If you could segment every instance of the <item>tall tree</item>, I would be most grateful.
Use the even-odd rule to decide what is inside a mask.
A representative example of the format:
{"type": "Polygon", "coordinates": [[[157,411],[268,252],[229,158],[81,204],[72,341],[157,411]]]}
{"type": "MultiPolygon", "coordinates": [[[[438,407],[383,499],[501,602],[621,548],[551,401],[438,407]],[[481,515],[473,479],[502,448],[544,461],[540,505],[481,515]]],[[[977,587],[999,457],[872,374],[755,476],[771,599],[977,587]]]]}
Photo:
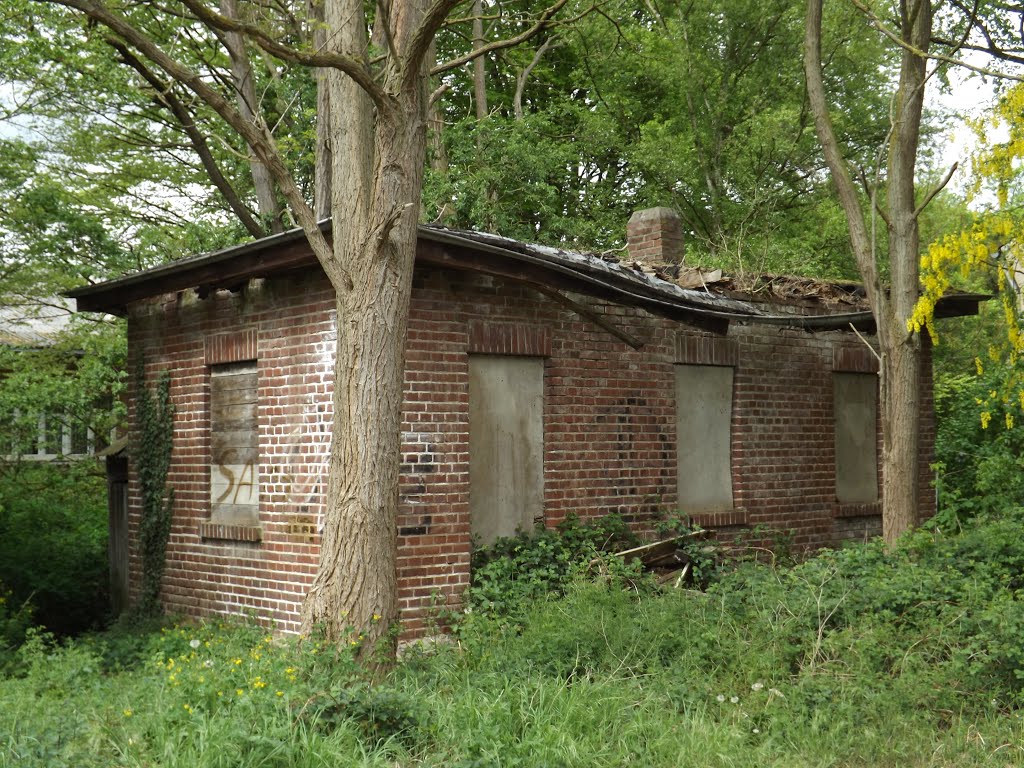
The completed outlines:
{"type": "MultiPolygon", "coordinates": [[[[837,205],[820,188],[822,162],[806,101],[801,63],[793,54],[803,40],[802,0],[694,0],[686,3],[609,4],[602,12],[569,27],[552,28],[527,45],[495,53],[487,63],[489,112],[481,120],[474,112],[473,84],[468,72],[452,73],[445,101],[450,173],[428,175],[428,206],[448,207],[452,226],[480,226],[523,238],[556,242],[577,241],[586,248],[618,248],[631,211],[650,205],[672,205],[685,216],[688,259],[714,261],[735,270],[811,270],[837,276],[855,275],[837,205]]],[[[867,163],[889,128],[884,90],[894,56],[851,6],[834,6],[824,20],[824,52],[830,62],[829,84],[840,91],[844,108],[837,132],[859,162],[867,163]]],[[[488,23],[484,36],[502,32],[500,18],[488,23]]],[[[460,43],[443,38],[439,47],[460,43]]]]}
{"type": "MultiPolygon", "coordinates": [[[[289,6],[253,5],[252,22],[220,13],[200,0],[183,0],[175,10],[156,2],[117,3],[105,0],[39,0],[71,9],[114,36],[193,95],[231,127],[272,176],[335,291],[338,322],[333,394],[334,417],[320,566],[302,611],[304,629],[322,625],[331,637],[340,638],[349,624],[359,628],[373,644],[396,616],[396,526],[400,413],[406,328],[425,155],[432,41],[461,0],[382,0],[372,7],[359,0],[324,0],[323,9],[324,44],[319,49],[290,34],[291,27],[273,14],[279,8],[286,22],[297,12],[289,6]],[[209,61],[196,68],[179,59],[173,46],[151,33],[153,23],[177,23],[180,16],[188,30],[201,29],[218,51],[224,35],[240,34],[249,46],[279,63],[325,70],[318,83],[326,92],[327,114],[317,116],[329,126],[331,215],[337,224],[331,241],[326,238],[271,125],[261,118],[250,119],[213,83],[209,61]]],[[[491,51],[523,41],[544,28],[567,0],[560,0],[521,24],[519,34],[487,45],[491,51]]],[[[472,51],[452,61],[451,68],[473,60],[472,51]]]]}
{"type": "Polygon", "coordinates": [[[807,88],[815,125],[849,228],[850,241],[878,329],[883,439],[883,538],[890,543],[917,522],[918,507],[921,339],[910,323],[919,292],[919,217],[928,198],[920,204],[915,194],[915,176],[927,74],[927,57],[932,35],[932,8],[930,0],[900,0],[898,6],[899,78],[891,100],[891,126],[886,151],[886,206],[876,199],[877,188],[871,188],[866,204],[854,183],[849,161],[844,155],[834,129],[822,72],[821,47],[822,0],[808,0],[804,54],[807,88]],[[876,215],[884,222],[888,241],[889,286],[884,286],[874,228],[876,215]]]}

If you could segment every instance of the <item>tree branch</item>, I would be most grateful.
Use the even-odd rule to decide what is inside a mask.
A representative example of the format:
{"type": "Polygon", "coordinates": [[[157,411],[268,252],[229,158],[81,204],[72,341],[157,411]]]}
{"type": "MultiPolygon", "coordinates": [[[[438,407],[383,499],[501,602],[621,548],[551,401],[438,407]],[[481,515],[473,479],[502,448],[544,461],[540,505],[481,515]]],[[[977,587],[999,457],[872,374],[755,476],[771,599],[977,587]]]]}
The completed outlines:
{"type": "Polygon", "coordinates": [[[437,32],[454,9],[465,0],[434,0],[427,9],[423,17],[409,39],[409,43],[401,62],[403,85],[408,87],[418,75],[419,71],[434,40],[437,32]]]}
{"type": "MultiPolygon", "coordinates": [[[[515,46],[530,39],[551,25],[553,17],[565,6],[568,0],[557,0],[554,4],[545,9],[540,15],[533,26],[518,35],[491,43],[450,61],[435,66],[431,71],[432,75],[440,74],[459,67],[479,57],[495,51],[515,46]]],[[[596,5],[573,18],[573,20],[581,18],[594,9],[596,5]]],[[[453,0],[439,0],[439,2],[450,2],[453,0]]]]}
{"type": "Polygon", "coordinates": [[[526,83],[533,70],[538,64],[546,51],[555,46],[557,38],[555,35],[544,40],[541,46],[538,48],[530,62],[516,78],[516,86],[513,99],[513,103],[514,115],[516,120],[523,120],[523,115],[522,102],[526,83]]]}
{"type": "Polygon", "coordinates": [[[920,215],[936,196],[948,183],[958,167],[958,163],[954,162],[951,167],[941,181],[930,191],[922,202],[918,205],[913,214],[915,219],[920,215]]]}
{"type": "Polygon", "coordinates": [[[878,202],[876,197],[877,187],[873,188],[862,166],[858,171],[858,177],[865,194],[872,201],[874,210],[888,227],[891,223],[888,215],[878,202]]]}
{"type": "Polygon", "coordinates": [[[822,0],[808,0],[804,44],[804,68],[809,105],[814,119],[816,131],[835,185],[841,206],[847,219],[851,244],[858,267],[864,280],[870,303],[876,311],[880,305],[876,302],[883,300],[880,289],[877,265],[854,184],[847,164],[841,153],[830,115],[823,82],[821,56],[822,0]]]}
{"type": "Polygon", "coordinates": [[[212,88],[194,71],[172,58],[145,34],[121,16],[114,13],[99,0],[33,0],[61,5],[82,12],[90,19],[106,27],[118,37],[137,50],[174,80],[191,90],[241,136],[273,175],[318,259],[325,265],[333,261],[333,252],[319,226],[313,211],[305,201],[276,146],[272,136],[250,121],[246,121],[221,93],[212,88]]]}
{"type": "MultiPolygon", "coordinates": [[[[868,6],[861,0],[850,0],[866,17],[874,28],[898,46],[923,59],[942,62],[984,75],[1012,81],[1024,82],[1024,75],[1015,75],[1008,72],[974,65],[962,59],[935,53],[929,53],[905,41],[902,36],[888,28],[868,6]]],[[[964,44],[960,47],[965,50],[975,50],[989,53],[998,58],[1003,58],[993,48],[964,44]]],[[[1007,56],[1004,60],[1014,63],[1024,63],[1024,58],[1018,59],[1007,56]]]]}
{"type": "Polygon", "coordinates": [[[333,68],[345,73],[363,89],[378,106],[382,106],[385,98],[383,91],[365,62],[351,56],[325,51],[312,52],[295,48],[283,44],[258,27],[227,17],[208,8],[199,0],[180,0],[201,22],[212,29],[244,34],[260,47],[281,60],[312,67],[333,68]]]}
{"type": "Polygon", "coordinates": [[[150,86],[154,92],[153,101],[170,111],[190,141],[203,167],[218,191],[222,194],[232,211],[250,234],[257,238],[265,236],[266,232],[253,217],[221,170],[209,147],[206,137],[197,128],[192,115],[180,100],[174,95],[169,85],[163,81],[116,38],[106,36],[106,41],[118,54],[124,63],[136,71],[150,86]]]}

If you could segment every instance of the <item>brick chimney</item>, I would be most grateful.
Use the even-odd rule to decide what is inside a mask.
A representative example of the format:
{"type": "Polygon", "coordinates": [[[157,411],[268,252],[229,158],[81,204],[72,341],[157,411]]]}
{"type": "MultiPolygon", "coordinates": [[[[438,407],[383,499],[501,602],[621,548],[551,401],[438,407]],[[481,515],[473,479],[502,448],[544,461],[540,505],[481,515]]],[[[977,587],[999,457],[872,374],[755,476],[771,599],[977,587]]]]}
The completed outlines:
{"type": "Polygon", "coordinates": [[[675,210],[667,207],[656,207],[634,212],[627,223],[627,241],[629,258],[652,264],[683,264],[684,250],[681,219],[675,210]]]}

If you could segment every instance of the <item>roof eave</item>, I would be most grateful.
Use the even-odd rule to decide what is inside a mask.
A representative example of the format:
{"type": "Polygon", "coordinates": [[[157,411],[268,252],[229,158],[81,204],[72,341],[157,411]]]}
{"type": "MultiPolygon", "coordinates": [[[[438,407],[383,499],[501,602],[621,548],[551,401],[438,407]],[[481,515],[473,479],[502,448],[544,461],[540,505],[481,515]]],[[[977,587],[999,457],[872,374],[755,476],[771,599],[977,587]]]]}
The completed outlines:
{"type": "MultiPolygon", "coordinates": [[[[873,331],[876,323],[870,311],[820,315],[767,315],[748,303],[680,289],[670,284],[657,285],[623,269],[601,268],[574,260],[533,253],[527,245],[512,249],[504,239],[458,232],[420,225],[418,232],[417,262],[509,278],[525,284],[580,292],[638,307],[721,334],[731,321],[748,322],[817,331],[850,329],[873,331]]],[[[318,264],[302,230],[297,229],[223,250],[184,259],[118,279],[69,291],[66,295],[76,300],[78,311],[126,315],[130,304],[147,298],[195,288],[202,293],[221,288],[236,290],[251,279],[308,267],[318,264]]],[[[992,297],[981,294],[957,294],[943,297],[936,305],[935,316],[940,318],[977,315],[979,303],[992,297]]],[[[320,223],[321,230],[329,235],[332,222],[326,220],[320,223]]]]}

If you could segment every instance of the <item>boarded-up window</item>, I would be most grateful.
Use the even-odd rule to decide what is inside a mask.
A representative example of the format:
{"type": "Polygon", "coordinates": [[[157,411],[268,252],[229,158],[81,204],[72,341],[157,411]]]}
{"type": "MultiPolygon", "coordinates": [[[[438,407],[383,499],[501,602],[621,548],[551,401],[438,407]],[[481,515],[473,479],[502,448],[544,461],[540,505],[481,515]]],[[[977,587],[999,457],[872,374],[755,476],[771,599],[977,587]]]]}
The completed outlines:
{"type": "Polygon", "coordinates": [[[726,366],[676,365],[677,450],[677,474],[678,504],[681,511],[685,513],[717,511],[731,509],[733,504],[731,468],[731,434],[733,369],[726,366]]]}
{"type": "Polygon", "coordinates": [[[257,375],[255,362],[247,362],[210,366],[211,395],[210,420],[212,451],[210,490],[211,500],[211,522],[231,525],[258,525],[259,476],[257,416],[257,375]]]}
{"type": "Polygon", "coordinates": [[[840,503],[871,503],[878,501],[877,452],[877,376],[873,374],[857,373],[833,373],[834,393],[836,484],[836,497],[840,503]]]}
{"type": "Polygon", "coordinates": [[[517,529],[532,530],[535,520],[543,516],[543,359],[528,357],[472,355],[469,363],[470,383],[469,394],[470,416],[470,495],[471,529],[476,543],[487,545],[499,537],[513,535],[517,529]]]}

